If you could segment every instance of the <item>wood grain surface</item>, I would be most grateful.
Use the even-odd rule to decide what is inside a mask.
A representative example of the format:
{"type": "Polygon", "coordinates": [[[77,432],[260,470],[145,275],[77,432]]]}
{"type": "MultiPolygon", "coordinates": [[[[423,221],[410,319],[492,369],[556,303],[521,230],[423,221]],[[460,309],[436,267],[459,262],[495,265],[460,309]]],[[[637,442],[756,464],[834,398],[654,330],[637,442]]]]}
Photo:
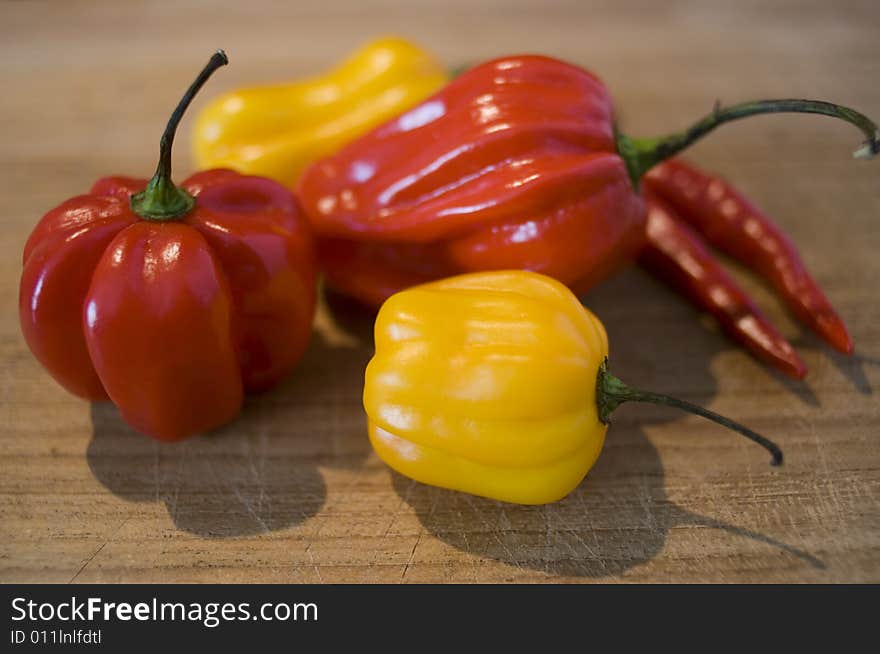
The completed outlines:
{"type": "MultiPolygon", "coordinates": [[[[0,2],[0,193],[3,209],[0,255],[0,579],[4,582],[619,582],[880,582],[880,256],[880,163],[851,160],[860,135],[850,126],[820,117],[766,117],[724,128],[692,150],[692,159],[729,177],[787,230],[850,327],[858,349],[853,357],[837,356],[793,323],[770,293],[738,268],[736,274],[803,355],[811,371],[805,383],[789,382],[747,357],[680,299],[636,268],[617,276],[584,298],[609,328],[615,372],[629,382],[708,405],[776,438],[786,450],[786,466],[771,469],[764,451],[703,421],[660,408],[628,406],[617,413],[599,462],[574,494],[552,506],[518,507],[423,486],[391,473],[369,449],[360,401],[363,369],[371,354],[371,314],[339,298],[326,299],[310,349],[298,370],[277,389],[249,400],[240,419],[215,433],[168,446],[131,433],[111,405],[91,405],[66,393],[37,365],[19,334],[17,299],[22,244],[41,214],[107,173],[149,176],[154,167],[159,133],[181,92],[214,48],[224,47],[233,63],[210,80],[194,111],[212,94],[247,83],[286,79],[324,69],[373,36],[396,32],[422,43],[452,65],[525,50],[555,55],[589,67],[604,77],[617,100],[622,120],[632,135],[653,135],[682,127],[714,104],[761,97],[812,97],[835,100],[880,118],[880,5],[876,2],[569,2],[445,0],[441,2],[152,2],[0,2]]],[[[178,178],[192,169],[187,144],[193,110],[182,127],[175,159],[178,178]]]]}

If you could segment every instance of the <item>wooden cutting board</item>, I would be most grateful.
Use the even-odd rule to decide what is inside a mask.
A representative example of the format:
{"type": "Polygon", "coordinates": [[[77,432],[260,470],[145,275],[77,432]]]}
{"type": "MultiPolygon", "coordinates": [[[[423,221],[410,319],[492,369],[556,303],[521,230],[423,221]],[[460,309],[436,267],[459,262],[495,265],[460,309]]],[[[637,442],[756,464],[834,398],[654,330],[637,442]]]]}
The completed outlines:
{"type": "MultiPolygon", "coordinates": [[[[602,458],[583,484],[566,499],[548,507],[517,507],[418,485],[390,472],[369,449],[360,402],[363,369],[371,354],[371,314],[340,298],[328,298],[319,314],[312,344],[299,369],[277,389],[249,400],[241,418],[217,432],[170,446],[132,434],[111,405],[90,405],[63,392],[34,361],[20,335],[16,308],[21,249],[30,229],[45,211],[109,173],[149,176],[154,167],[159,134],[178,96],[214,48],[225,47],[233,63],[210,81],[194,110],[211,95],[235,86],[296,77],[328,67],[369,38],[393,31],[422,43],[453,65],[524,51],[555,54],[601,73],[617,99],[622,123],[636,136],[679,130],[715,103],[776,96],[831,98],[880,119],[880,6],[875,2],[553,2],[448,0],[440,2],[219,3],[209,10],[204,3],[21,2],[0,4],[0,127],[0,192],[4,215],[0,250],[0,578],[4,582],[218,581],[223,582],[553,582],[557,581],[726,582],[880,582],[880,256],[880,162],[853,162],[848,155],[860,138],[851,127],[818,117],[767,117],[725,128],[693,149],[691,159],[732,179],[789,232],[852,331],[858,353],[848,358],[833,353],[793,323],[765,288],[736,268],[737,276],[803,355],[811,371],[805,383],[792,383],[757,364],[672,293],[635,268],[611,280],[584,298],[608,326],[616,374],[634,384],[683,397],[737,418],[780,441],[787,455],[785,467],[771,468],[763,451],[700,420],[653,407],[626,407],[617,413],[602,458]]],[[[192,169],[186,146],[192,111],[181,131],[176,156],[178,178],[192,169]]]]}

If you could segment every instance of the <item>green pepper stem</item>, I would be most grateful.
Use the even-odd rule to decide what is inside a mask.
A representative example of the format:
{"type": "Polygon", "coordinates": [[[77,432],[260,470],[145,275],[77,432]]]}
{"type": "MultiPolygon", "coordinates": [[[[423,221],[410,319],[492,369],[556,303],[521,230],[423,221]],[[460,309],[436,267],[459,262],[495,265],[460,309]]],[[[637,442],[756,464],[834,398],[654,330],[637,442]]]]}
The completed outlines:
{"type": "Polygon", "coordinates": [[[161,137],[159,162],[155,173],[144,191],[131,195],[130,202],[132,210],[139,216],[145,219],[162,221],[178,218],[188,213],[194,206],[195,200],[188,192],[174,185],[171,176],[172,163],[171,158],[174,137],[181,118],[197,93],[212,74],[219,68],[229,63],[224,50],[218,50],[212,56],[209,61],[188,89],[173,112],[161,137]]]}
{"type": "Polygon", "coordinates": [[[609,425],[610,415],[620,404],[630,401],[650,403],[674,407],[701,416],[739,433],[762,446],[772,454],[771,465],[778,466],[783,462],[783,453],[775,443],[746,427],[730,419],[699,406],[670,396],[633,389],[607,371],[607,358],[600,367],[597,378],[596,399],[600,421],[609,425]]]}
{"type": "Polygon", "coordinates": [[[648,138],[631,138],[619,132],[616,136],[619,153],[625,161],[633,183],[637,188],[639,179],[654,166],[684,149],[717,127],[724,123],[759,114],[772,113],[802,113],[821,114],[841,119],[858,127],[868,138],[853,154],[854,158],[869,159],[880,153],[880,130],[874,122],[859,112],[844,106],[822,101],[799,99],[778,99],[747,102],[723,108],[718,103],[712,112],[684,131],[662,137],[648,138]]]}

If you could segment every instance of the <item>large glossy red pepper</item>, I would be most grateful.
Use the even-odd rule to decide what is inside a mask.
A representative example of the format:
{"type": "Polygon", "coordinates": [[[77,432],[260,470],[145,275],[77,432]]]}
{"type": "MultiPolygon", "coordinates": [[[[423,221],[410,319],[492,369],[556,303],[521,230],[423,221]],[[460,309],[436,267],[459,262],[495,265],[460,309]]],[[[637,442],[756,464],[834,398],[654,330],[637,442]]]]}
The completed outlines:
{"type": "MultiPolygon", "coordinates": [[[[639,184],[645,173],[722,123],[755,114],[787,111],[826,114],[854,123],[869,136],[859,153],[868,156],[878,153],[877,127],[860,113],[828,103],[803,100],[761,101],[719,108],[684,132],[661,138],[633,140],[617,130],[610,94],[598,78],[577,66],[542,56],[514,56],[492,61],[468,70],[431,98],[307,169],[297,187],[307,216],[319,235],[319,255],[329,286],[374,305],[402,288],[446,275],[482,270],[523,268],[551,275],[580,293],[648,248],[659,246],[644,237],[648,211],[639,184]]],[[[786,372],[800,376],[802,364],[793,352],[786,372]]],[[[783,345],[774,343],[764,359],[771,360],[783,345]]],[[[725,308],[702,302],[722,319],[725,308]]],[[[752,352],[763,346],[755,341],[752,352]]]]}
{"type": "Polygon", "coordinates": [[[214,70],[227,62],[224,54],[218,51],[184,97],[163,134],[158,170],[151,181],[116,177],[99,180],[87,195],[72,198],[43,216],[25,245],[20,294],[20,321],[26,341],[37,358],[64,388],[87,399],[112,399],[131,426],[157,439],[172,440],[219,426],[238,413],[244,392],[267,388],[288,373],[303,353],[309,338],[316,299],[314,247],[308,228],[291,193],[277,182],[222,169],[196,173],[177,188],[171,181],[171,146],[176,125],[193,96],[214,70]]]}
{"type": "Polygon", "coordinates": [[[298,186],[300,200],[317,233],[326,239],[319,250],[330,285],[374,303],[416,281],[467,271],[522,268],[546,273],[579,290],[592,286],[631,258],[642,247],[645,215],[642,199],[633,189],[626,164],[618,153],[611,96],[598,78],[579,68],[547,57],[518,57],[494,61],[467,71],[431,98],[306,170],[298,186]]]}

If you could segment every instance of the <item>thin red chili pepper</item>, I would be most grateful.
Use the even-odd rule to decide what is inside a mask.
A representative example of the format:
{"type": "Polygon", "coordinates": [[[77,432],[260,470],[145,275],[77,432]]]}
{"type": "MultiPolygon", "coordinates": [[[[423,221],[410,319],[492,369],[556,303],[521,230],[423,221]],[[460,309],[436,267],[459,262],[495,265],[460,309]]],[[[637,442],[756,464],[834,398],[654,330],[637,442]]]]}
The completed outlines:
{"type": "Polygon", "coordinates": [[[800,321],[812,329],[834,348],[846,354],[853,352],[853,345],[845,325],[803,263],[793,243],[768,217],[723,179],[703,172],[679,159],[669,159],[657,165],[643,178],[644,186],[668,202],[672,208],[712,245],[756,272],[770,283],[800,321]]]}
{"type": "Polygon", "coordinates": [[[725,333],[741,344],[755,356],[794,378],[801,379],[806,375],[807,368],[789,343],[774,327],[714,257],[700,236],[689,227],[668,204],[647,188],[643,193],[647,206],[647,245],[639,256],[639,263],[657,277],[691,300],[696,305],[714,316],[725,333]]]}

